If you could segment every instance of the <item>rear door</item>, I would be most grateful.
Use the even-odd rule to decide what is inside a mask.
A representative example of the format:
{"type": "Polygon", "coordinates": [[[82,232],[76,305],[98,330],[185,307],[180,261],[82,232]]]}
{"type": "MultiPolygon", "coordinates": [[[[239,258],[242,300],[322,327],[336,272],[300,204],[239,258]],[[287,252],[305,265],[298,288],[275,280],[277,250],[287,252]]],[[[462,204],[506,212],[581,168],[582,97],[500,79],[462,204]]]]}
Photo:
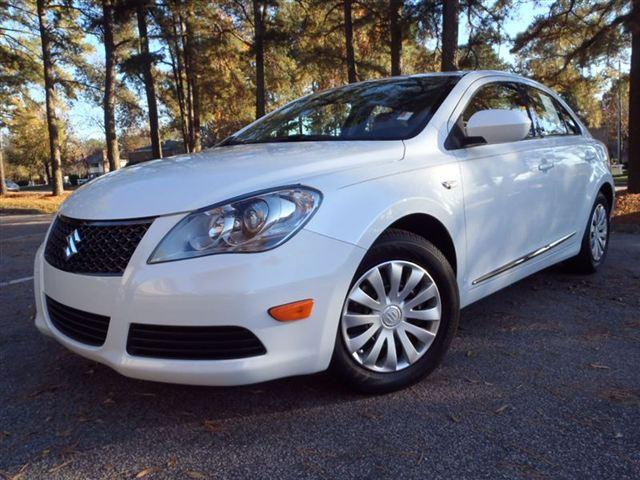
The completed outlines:
{"type": "MultiPolygon", "coordinates": [[[[517,142],[461,147],[453,150],[459,160],[464,193],[467,248],[467,265],[465,282],[474,286],[488,281],[509,269],[509,265],[543,246],[548,219],[554,210],[553,195],[553,186],[546,171],[540,169],[541,158],[539,150],[540,143],[533,128],[527,138],[517,142]]],[[[467,120],[477,111],[489,109],[520,109],[528,112],[526,97],[518,84],[511,82],[486,80],[477,82],[480,86],[471,87],[455,110],[452,119],[457,129],[464,131],[467,120]]]]}
{"type": "Polygon", "coordinates": [[[554,207],[549,217],[546,229],[546,242],[550,243],[574,234],[581,234],[578,224],[582,224],[581,214],[585,199],[588,195],[589,177],[592,171],[591,162],[597,161],[596,150],[584,140],[580,126],[558,100],[550,94],[532,86],[527,86],[529,101],[535,120],[537,134],[541,139],[542,168],[546,169],[554,186],[554,207]]]}

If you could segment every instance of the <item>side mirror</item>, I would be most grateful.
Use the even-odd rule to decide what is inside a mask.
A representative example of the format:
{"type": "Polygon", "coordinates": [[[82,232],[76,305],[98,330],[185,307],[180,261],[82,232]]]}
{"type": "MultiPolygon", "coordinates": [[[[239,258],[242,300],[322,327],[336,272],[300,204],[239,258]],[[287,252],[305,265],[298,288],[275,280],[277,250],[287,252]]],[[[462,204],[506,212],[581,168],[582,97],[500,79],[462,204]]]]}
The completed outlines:
{"type": "Polygon", "coordinates": [[[479,111],[472,115],[468,121],[465,129],[467,137],[482,137],[489,144],[512,142],[522,140],[528,135],[531,127],[531,120],[525,112],[520,110],[515,110],[490,109],[479,111]]]}

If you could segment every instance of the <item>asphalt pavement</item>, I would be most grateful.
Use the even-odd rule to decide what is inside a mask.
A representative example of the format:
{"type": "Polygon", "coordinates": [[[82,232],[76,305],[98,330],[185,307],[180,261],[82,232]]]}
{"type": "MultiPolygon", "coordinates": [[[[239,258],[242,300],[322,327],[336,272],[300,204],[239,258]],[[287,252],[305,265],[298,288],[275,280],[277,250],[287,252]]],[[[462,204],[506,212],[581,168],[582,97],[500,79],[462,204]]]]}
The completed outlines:
{"type": "Polygon", "coordinates": [[[238,388],[192,387],[144,382],[126,378],[105,367],[72,354],[52,340],[39,335],[33,324],[32,260],[47,228],[48,216],[3,216],[0,225],[0,477],[27,479],[89,479],[132,478],[166,479],[241,478],[526,478],[640,478],[640,235],[617,233],[612,236],[609,257],[601,272],[592,276],[573,275],[551,268],[464,309],[459,332],[443,365],[424,381],[407,390],[381,396],[362,396],[351,393],[327,373],[238,388]]]}

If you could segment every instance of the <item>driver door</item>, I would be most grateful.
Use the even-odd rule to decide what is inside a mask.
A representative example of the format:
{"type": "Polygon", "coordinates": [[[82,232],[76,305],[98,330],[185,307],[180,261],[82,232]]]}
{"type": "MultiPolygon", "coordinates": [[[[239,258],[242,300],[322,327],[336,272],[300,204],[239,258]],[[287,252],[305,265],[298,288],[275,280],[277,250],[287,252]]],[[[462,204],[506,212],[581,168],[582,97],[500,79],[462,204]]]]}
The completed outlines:
{"type": "MultiPolygon", "coordinates": [[[[455,149],[455,154],[459,160],[464,193],[467,248],[466,284],[473,287],[488,283],[506,274],[518,265],[518,260],[543,246],[548,221],[553,208],[554,186],[546,172],[539,168],[542,159],[538,150],[538,139],[533,128],[528,136],[521,141],[493,144],[477,144],[455,149]]],[[[488,81],[477,87],[472,86],[456,109],[452,118],[463,133],[468,119],[477,111],[489,109],[525,110],[530,115],[526,98],[518,84],[513,82],[488,81]]]]}

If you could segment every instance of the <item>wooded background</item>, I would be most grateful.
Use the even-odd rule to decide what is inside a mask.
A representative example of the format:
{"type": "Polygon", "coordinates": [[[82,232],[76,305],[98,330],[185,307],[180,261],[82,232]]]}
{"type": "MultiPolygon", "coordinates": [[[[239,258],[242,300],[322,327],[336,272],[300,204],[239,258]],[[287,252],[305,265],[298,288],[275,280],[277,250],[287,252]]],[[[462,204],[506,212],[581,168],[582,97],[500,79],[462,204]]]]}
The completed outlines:
{"type": "Polygon", "coordinates": [[[150,143],[154,159],[162,157],[162,141],[179,138],[188,153],[212,145],[254,119],[298,96],[351,82],[394,75],[444,70],[495,69],[517,72],[536,79],[558,91],[570,103],[590,128],[603,128],[616,138],[619,127],[629,155],[629,191],[640,193],[640,0],[566,0],[546,1],[496,0],[171,0],[0,0],[0,131],[4,133],[5,170],[15,178],[46,177],[55,196],[63,192],[63,176],[77,161],[97,149],[105,149],[111,171],[119,167],[121,154],[150,143]],[[104,140],[82,138],[71,126],[69,108],[77,101],[92,102],[102,108],[104,140]],[[522,9],[533,7],[543,11],[513,39],[506,35],[503,23],[522,9]],[[515,60],[507,63],[496,49],[507,44],[515,60]],[[628,74],[619,70],[620,63],[631,66],[628,74]],[[460,31],[465,32],[465,43],[458,41],[460,31]],[[96,63],[96,51],[104,57],[96,63]]]}

